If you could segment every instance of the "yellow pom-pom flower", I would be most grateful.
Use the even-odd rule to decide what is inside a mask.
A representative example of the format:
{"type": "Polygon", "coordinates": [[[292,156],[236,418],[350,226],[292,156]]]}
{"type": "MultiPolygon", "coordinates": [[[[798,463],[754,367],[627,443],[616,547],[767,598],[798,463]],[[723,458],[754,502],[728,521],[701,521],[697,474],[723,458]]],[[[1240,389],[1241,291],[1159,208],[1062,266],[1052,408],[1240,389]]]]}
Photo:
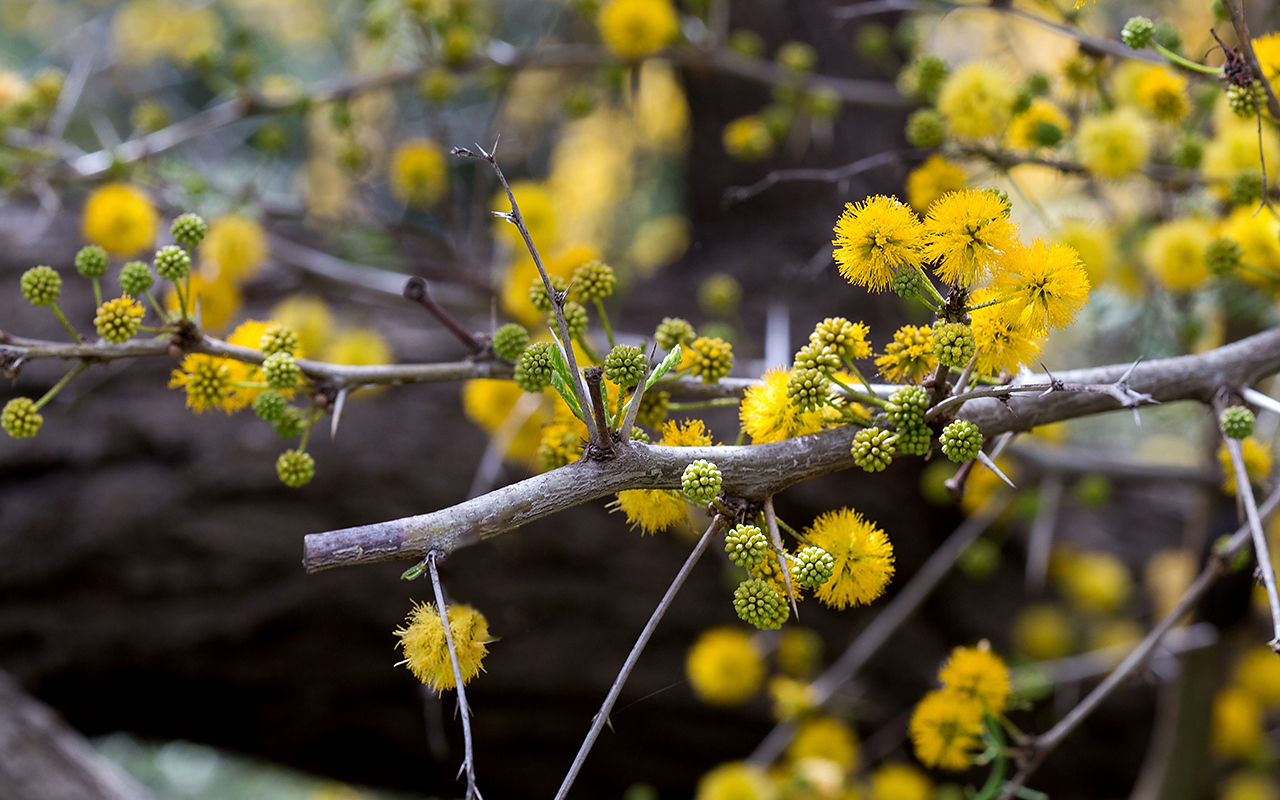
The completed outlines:
{"type": "Polygon", "coordinates": [[[779,793],[773,782],[760,767],[744,762],[733,762],[721,765],[702,776],[698,783],[694,800],[778,800],[779,793]]]}
{"type": "Polygon", "coordinates": [[[1055,575],[1059,588],[1066,600],[1079,611],[1089,614],[1104,614],[1116,612],[1127,602],[1132,590],[1132,578],[1128,568],[1117,556],[1101,551],[1063,551],[1056,554],[1055,575]]]}
{"type": "Polygon", "coordinates": [[[82,231],[85,238],[100,245],[111,253],[124,257],[131,256],[151,246],[155,240],[159,218],[147,192],[136,185],[116,182],[101,186],[89,195],[84,208],[82,231]]]}
{"type": "Polygon", "coordinates": [[[125,342],[137,333],[145,311],[141,304],[125,293],[119,298],[107,301],[98,308],[94,321],[97,332],[106,341],[118,344],[125,342]]]}
{"type": "Polygon", "coordinates": [[[1006,202],[993,192],[965,189],[944,196],[931,206],[924,226],[927,243],[924,252],[927,258],[938,261],[937,274],[949,283],[970,286],[996,272],[1018,240],[1018,227],[1008,218],[1006,202]]]}
{"type": "Polygon", "coordinates": [[[937,104],[938,111],[942,114],[949,130],[955,136],[973,139],[980,139],[1001,134],[1006,130],[1012,116],[1012,110],[1017,97],[1017,88],[1006,73],[991,64],[978,62],[963,66],[950,75],[940,89],[937,104]]]}
{"type": "Polygon", "coordinates": [[[848,203],[835,225],[834,258],[843,276],[851,283],[862,286],[874,292],[884,291],[891,283],[894,274],[900,267],[919,265],[923,259],[924,229],[919,219],[909,207],[894,198],[877,195],[857,204],[848,203]]]}
{"type": "Polygon", "coordinates": [[[759,115],[748,115],[729,122],[725,127],[722,134],[722,141],[726,153],[736,160],[746,162],[759,161],[772,153],[775,143],[767,125],[759,115]]]}
{"type": "Polygon", "coordinates": [[[1187,217],[1164,223],[1154,228],[1142,249],[1143,262],[1149,273],[1169,291],[1184,292],[1193,290],[1210,277],[1205,261],[1204,252],[1212,237],[1208,225],[1200,219],[1187,217]]]}
{"type": "Polygon", "coordinates": [[[836,763],[848,773],[857,767],[859,750],[856,736],[851,728],[840,720],[829,717],[817,717],[803,722],[787,750],[788,757],[795,761],[807,758],[822,758],[836,763]]]}
{"type": "Polygon", "coordinates": [[[948,193],[964,189],[967,182],[967,175],[961,167],[938,154],[934,154],[909,173],[905,185],[908,201],[912,208],[919,213],[924,214],[934,202],[948,193]]]}
{"type": "Polygon", "coordinates": [[[788,438],[818,432],[823,426],[827,408],[799,412],[787,397],[787,385],[791,372],[780,367],[767,371],[759,383],[748,388],[740,405],[740,421],[743,429],[755,444],[778,441],[788,438]]]}
{"type": "Polygon", "coordinates": [[[635,60],[661,50],[675,38],[679,31],[679,20],[670,0],[612,0],[600,11],[598,26],[602,39],[611,50],[626,59],[635,60]]]}
{"type": "Polygon", "coordinates": [[[691,419],[682,422],[677,420],[668,420],[662,426],[661,431],[662,437],[660,445],[674,447],[704,447],[713,445],[712,438],[703,421],[699,419],[691,419]]]}
{"type": "Polygon", "coordinates": [[[910,719],[908,731],[918,759],[926,766],[961,772],[970,767],[970,756],[978,749],[982,717],[982,707],[963,695],[943,690],[928,692],[915,707],[910,719]]]}
{"type": "Polygon", "coordinates": [[[1157,120],[1167,122],[1178,122],[1190,111],[1190,104],[1187,94],[1187,78],[1166,67],[1154,67],[1144,73],[1136,85],[1136,99],[1140,106],[1151,113],[1157,120]]]}
{"type": "Polygon", "coordinates": [[[1266,737],[1263,725],[1263,713],[1253,696],[1238,687],[1229,687],[1218,693],[1214,700],[1210,728],[1209,744],[1212,751],[1223,758],[1245,760],[1256,756],[1263,747],[1266,737]]]}
{"type": "MultiPolygon", "coordinates": [[[[1003,303],[971,311],[971,328],[974,335],[977,357],[975,370],[982,375],[997,375],[1004,369],[1016,374],[1022,365],[1031,363],[1039,354],[1043,341],[1042,332],[1033,327],[1020,311],[1003,303]]],[[[972,300],[977,305],[1000,298],[994,290],[984,289],[973,293],[972,300]]]]}
{"type": "Polygon", "coordinates": [[[1150,123],[1133,109],[1123,108],[1111,113],[1089,117],[1082,122],[1075,140],[1079,160],[1090,171],[1096,175],[1111,178],[1120,178],[1128,175],[1145,164],[1150,154],[1151,142],[1150,123]]]}
{"type": "Polygon", "coordinates": [[[448,185],[445,159],[438,144],[426,138],[416,138],[401,143],[392,154],[389,177],[391,192],[400,201],[419,208],[430,208],[438,204],[445,194],[448,185]]]}
{"type": "Polygon", "coordinates": [[[903,382],[917,383],[936,369],[938,362],[933,352],[933,336],[932,327],[905,325],[894,333],[893,341],[886,345],[885,353],[875,359],[876,367],[887,380],[894,383],[903,382]]]}
{"type": "Polygon", "coordinates": [[[819,516],[805,533],[808,540],[831,554],[834,560],[834,571],[832,577],[815,591],[816,597],[826,605],[838,609],[871,603],[883,593],[894,572],[894,556],[892,544],[884,532],[851,508],[843,508],[819,516]]]}
{"type": "Polygon", "coordinates": [[[1265,158],[1270,185],[1275,186],[1277,177],[1270,166],[1280,162],[1280,136],[1270,127],[1264,125],[1261,140],[1261,155],[1259,147],[1259,136],[1254,123],[1242,124],[1232,117],[1219,126],[1214,137],[1205,147],[1201,167],[1204,178],[1214,185],[1221,197],[1228,197],[1230,181],[1243,169],[1258,169],[1265,158]]]}
{"type": "MultiPolygon", "coordinates": [[[[514,181],[510,185],[529,235],[539,249],[543,250],[555,242],[557,229],[555,203],[551,193],[545,184],[532,181],[514,181]]],[[[526,247],[521,235],[515,226],[501,218],[494,221],[494,232],[496,237],[507,242],[516,253],[524,253],[526,247]]],[[[500,212],[511,212],[510,200],[504,190],[494,196],[492,210],[500,212]]],[[[528,292],[529,281],[525,280],[519,291],[528,292]]]]}
{"type": "Polygon", "coordinates": [[[1044,132],[1047,126],[1051,126],[1058,131],[1058,135],[1064,138],[1070,134],[1072,127],[1071,119],[1053,102],[1045,98],[1036,98],[1026,110],[1016,115],[1010,123],[1007,138],[1008,145],[1018,150],[1034,151],[1046,146],[1044,132]]]}
{"type": "Polygon", "coordinates": [[[931,800],[934,795],[933,783],[923,771],[913,765],[905,763],[886,763],[878,767],[871,775],[872,796],[874,800],[931,800]]]}
{"type": "Polygon", "coordinates": [[[710,629],[702,633],[688,653],[686,659],[686,673],[696,697],[713,705],[733,706],[749,700],[760,688],[765,674],[765,664],[749,633],[738,628],[725,626],[710,629]]]}
{"type": "Polygon", "coordinates": [[[974,648],[956,647],[938,674],[945,691],[956,692],[968,697],[990,714],[999,715],[1007,708],[1010,691],[1010,677],[1006,666],[1002,660],[984,644],[974,648]]]}
{"type": "Polygon", "coordinates": [[[182,388],[186,394],[186,406],[198,413],[211,409],[219,409],[229,414],[241,406],[234,399],[231,372],[225,359],[194,353],[185,356],[179,368],[172,372],[168,388],[182,388]]]}
{"type": "Polygon", "coordinates": [[[322,359],[331,363],[346,365],[375,365],[393,363],[394,357],[389,343],[376,329],[364,327],[342,329],[327,344],[322,352],[322,359]]]}
{"type": "MultiPolygon", "coordinates": [[[[442,622],[435,604],[416,603],[407,620],[407,626],[395,630],[404,659],[396,665],[406,665],[419,680],[437,692],[456,688],[456,680],[442,622]]],[[[452,605],[447,608],[450,632],[456,654],[463,684],[469,683],[483,668],[482,662],[488,651],[487,645],[491,640],[486,619],[478,610],[466,605],[452,605]]]]}
{"type": "Polygon", "coordinates": [[[1037,604],[1023,608],[1014,619],[1011,635],[1014,649],[1027,658],[1037,661],[1061,658],[1072,653],[1075,648],[1075,630],[1070,616],[1062,607],[1052,604],[1037,604]]]}
{"type": "Polygon", "coordinates": [[[771,679],[768,686],[768,692],[771,699],[774,718],[780,722],[793,721],[813,711],[817,705],[817,694],[810,683],[779,675],[771,679]]]}
{"type": "Polygon", "coordinates": [[[1236,669],[1236,684],[1255,699],[1262,708],[1271,710],[1280,707],[1280,658],[1267,646],[1259,646],[1251,649],[1243,655],[1236,669]]]}
{"type": "Polygon", "coordinates": [[[200,275],[207,280],[225,280],[236,284],[244,282],[260,268],[267,258],[268,250],[266,235],[259,223],[251,218],[236,214],[228,214],[213,220],[200,246],[201,264],[200,275]]]}
{"type": "Polygon", "coordinates": [[[635,489],[618,492],[613,507],[623,512],[632,528],[639,527],[646,535],[665,530],[684,519],[686,515],[686,506],[677,493],[671,490],[651,489],[635,489]]]}
{"type": "MultiPolygon", "coordinates": [[[[1270,476],[1273,466],[1273,456],[1269,447],[1254,436],[1241,440],[1242,457],[1251,483],[1259,482],[1270,476]]],[[[1217,455],[1223,478],[1222,489],[1228,496],[1235,496],[1237,488],[1232,459],[1225,443],[1220,445],[1217,455]]]]}
{"type": "Polygon", "coordinates": [[[1102,225],[1076,220],[1069,220],[1054,234],[1053,239],[1075,250],[1085,269],[1090,286],[1099,286],[1110,277],[1115,260],[1115,243],[1111,230],[1102,225]]]}
{"type": "MultiPolygon", "coordinates": [[[[1219,234],[1232,239],[1242,247],[1242,263],[1280,275],[1280,222],[1271,213],[1255,214],[1253,207],[1241,207],[1233,211],[1219,234]]],[[[1253,284],[1265,287],[1275,287],[1275,281],[1252,270],[1237,269],[1234,274],[1253,284]]]]}
{"type": "MultiPolygon", "coordinates": [[[[508,380],[488,379],[477,379],[465,382],[462,392],[464,415],[492,435],[509,416],[525,393],[513,382],[508,380]]],[[[542,426],[549,421],[550,415],[540,409],[530,415],[512,440],[504,458],[511,464],[527,464],[534,456],[540,443],[542,426]]]]}
{"type": "Polygon", "coordinates": [[[1020,313],[1028,326],[1036,331],[1064,327],[1070,324],[1088,301],[1090,285],[1087,273],[1076,252],[1068,246],[1037,239],[1027,246],[1017,245],[1010,252],[1009,269],[998,276],[994,284],[995,292],[1010,298],[1006,302],[1010,313],[1020,313]]]}

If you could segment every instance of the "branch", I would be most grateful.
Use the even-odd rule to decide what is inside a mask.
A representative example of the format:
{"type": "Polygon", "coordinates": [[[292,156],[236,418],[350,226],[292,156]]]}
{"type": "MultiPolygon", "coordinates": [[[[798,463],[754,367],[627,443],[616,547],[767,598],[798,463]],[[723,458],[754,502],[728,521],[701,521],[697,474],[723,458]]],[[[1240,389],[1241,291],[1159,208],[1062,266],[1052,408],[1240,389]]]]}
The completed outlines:
{"type": "Polygon", "coordinates": [[[1223,0],[1223,6],[1231,21],[1239,42],[1241,53],[1249,65],[1257,80],[1261,82],[1268,99],[1268,110],[1273,120],[1280,119],[1280,100],[1261,66],[1253,47],[1252,41],[1244,15],[1241,0],[1223,0]]]}
{"type": "Polygon", "coordinates": [[[465,800],[481,800],[481,795],[476,784],[474,769],[474,754],[470,721],[471,713],[466,697],[463,678],[451,629],[451,623],[438,573],[437,560],[439,553],[428,553],[426,560],[454,677],[458,705],[464,737],[464,759],[459,771],[465,773],[467,785],[465,800]]]}
{"type": "MultiPolygon", "coordinates": [[[[854,466],[848,428],[841,427],[806,436],[761,445],[679,448],[630,443],[617,449],[617,458],[607,463],[581,461],[528,479],[441,511],[342,530],[306,536],[304,564],[310,572],[345,565],[401,559],[421,559],[430,550],[452,551],[566,509],[624,490],[636,488],[677,489],[685,466],[697,458],[707,458],[721,467],[726,493],[760,501],[794,483],[854,466]]],[[[1161,402],[1184,400],[1210,401],[1220,385],[1243,387],[1280,370],[1280,331],[1279,327],[1204,353],[1128,365],[1122,364],[1063,372],[1054,379],[1069,383],[1114,384],[1128,372],[1127,388],[1161,402]]],[[[1024,431],[1048,423],[1125,408],[1112,394],[1055,392],[1044,397],[1014,397],[1006,404],[991,398],[971,400],[957,414],[977,424],[986,437],[1009,431],[1024,431]]]]}
{"type": "Polygon", "coordinates": [[[1272,564],[1266,534],[1263,528],[1239,439],[1223,436],[1233,466],[1237,497],[1243,502],[1247,523],[1251,536],[1260,573],[1267,597],[1273,624],[1273,639],[1268,643],[1272,650],[1280,653],[1280,597],[1277,592],[1276,577],[1272,564]]]}

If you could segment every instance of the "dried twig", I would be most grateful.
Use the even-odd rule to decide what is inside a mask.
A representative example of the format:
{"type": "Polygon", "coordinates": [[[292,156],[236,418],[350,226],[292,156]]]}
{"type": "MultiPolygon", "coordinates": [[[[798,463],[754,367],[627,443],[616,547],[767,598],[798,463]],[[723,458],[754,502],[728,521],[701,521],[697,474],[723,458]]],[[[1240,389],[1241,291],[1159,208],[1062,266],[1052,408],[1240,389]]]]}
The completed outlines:
{"type": "Polygon", "coordinates": [[[474,766],[474,755],[470,719],[471,715],[465,692],[464,683],[453,638],[446,604],[437,569],[437,560],[442,554],[436,552],[428,553],[426,560],[456,684],[456,691],[464,738],[464,759],[459,771],[465,774],[467,785],[466,800],[483,800],[476,784],[474,766]]]}
{"type": "Polygon", "coordinates": [[[1232,462],[1236,487],[1236,496],[1243,502],[1247,523],[1253,542],[1259,573],[1266,591],[1273,623],[1273,638],[1268,645],[1280,654],[1280,597],[1277,593],[1276,576],[1272,564],[1267,540],[1258,511],[1240,440],[1225,436],[1223,438],[1232,462]]]}

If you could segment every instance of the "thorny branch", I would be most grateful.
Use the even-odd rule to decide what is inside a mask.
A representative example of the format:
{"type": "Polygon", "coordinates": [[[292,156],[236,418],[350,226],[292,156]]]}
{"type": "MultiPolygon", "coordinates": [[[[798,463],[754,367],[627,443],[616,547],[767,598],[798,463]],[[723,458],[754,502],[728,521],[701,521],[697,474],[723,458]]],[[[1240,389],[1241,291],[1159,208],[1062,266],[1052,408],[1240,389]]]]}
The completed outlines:
{"type": "Polygon", "coordinates": [[[1246,523],[1251,535],[1262,583],[1265,589],[1273,622],[1273,639],[1268,643],[1272,650],[1280,654],[1280,598],[1277,594],[1276,576],[1271,560],[1266,534],[1263,528],[1243,454],[1240,440],[1223,436],[1232,463],[1235,479],[1237,498],[1243,502],[1246,518],[1246,523]]]}
{"type": "Polygon", "coordinates": [[[464,682],[451,630],[451,625],[437,567],[437,560],[440,554],[433,552],[428,554],[426,560],[455,680],[455,685],[464,737],[464,759],[459,772],[465,773],[467,785],[466,800],[483,800],[476,784],[474,768],[474,754],[470,721],[471,715],[465,692],[464,682]]]}

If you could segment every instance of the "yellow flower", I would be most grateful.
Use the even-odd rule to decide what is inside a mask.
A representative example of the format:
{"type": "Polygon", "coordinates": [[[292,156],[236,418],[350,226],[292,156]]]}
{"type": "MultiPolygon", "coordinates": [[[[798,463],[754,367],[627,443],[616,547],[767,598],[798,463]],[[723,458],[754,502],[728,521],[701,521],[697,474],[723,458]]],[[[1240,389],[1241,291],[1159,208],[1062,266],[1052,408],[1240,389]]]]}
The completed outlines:
{"type": "Polygon", "coordinates": [[[1229,196],[1229,184],[1236,174],[1245,169],[1260,169],[1261,163],[1265,159],[1269,184],[1275,186],[1277,179],[1272,166],[1280,162],[1280,136],[1270,127],[1264,126],[1261,141],[1261,156],[1259,146],[1259,137],[1254,123],[1243,124],[1232,115],[1224,124],[1218,125],[1215,136],[1205,147],[1201,167],[1204,178],[1213,184],[1222,198],[1229,196]]]}
{"type": "Polygon", "coordinates": [[[665,530],[684,519],[686,515],[686,505],[675,491],[656,489],[637,489],[618,492],[613,508],[623,512],[628,522],[633,528],[638,527],[645,533],[651,534],[665,530]]]}
{"type": "Polygon", "coordinates": [[[779,669],[788,675],[799,678],[806,678],[816,671],[820,664],[823,648],[823,641],[819,634],[812,629],[789,625],[781,631],[775,655],[779,669]]]}
{"type": "Polygon", "coordinates": [[[186,406],[198,413],[214,408],[220,409],[229,414],[240,407],[234,400],[231,383],[232,379],[227,360],[207,355],[193,353],[185,356],[180,367],[172,372],[168,388],[183,388],[186,394],[186,406]]]}
{"type": "Polygon", "coordinates": [[[905,763],[886,763],[877,768],[871,775],[872,795],[873,800],[931,800],[934,795],[934,788],[931,780],[924,772],[912,765],[905,763]]]}
{"type": "MultiPolygon", "coordinates": [[[[1280,222],[1272,213],[1254,214],[1252,207],[1241,207],[1233,211],[1220,234],[1234,240],[1243,248],[1242,263],[1280,274],[1280,222]]],[[[1253,284],[1267,288],[1274,288],[1276,281],[1251,270],[1236,270],[1236,275],[1253,284]]]]}
{"type": "Polygon", "coordinates": [[[1210,277],[1204,258],[1204,252],[1212,237],[1208,226],[1204,221],[1194,218],[1183,218],[1161,224],[1153,229],[1142,249],[1143,261],[1148,271],[1158,282],[1171,291],[1180,292],[1191,291],[1210,277]]]}
{"type": "Polygon", "coordinates": [[[818,717],[805,721],[800,727],[787,750],[788,757],[795,761],[807,758],[824,758],[841,766],[846,772],[850,772],[856,768],[858,760],[858,741],[852,729],[842,721],[829,717],[818,717]]]}
{"type": "MultiPolygon", "coordinates": [[[[492,379],[474,379],[463,384],[463,409],[466,417],[491,434],[506,420],[525,393],[511,381],[492,379]]],[[[504,459],[512,463],[527,463],[533,458],[541,440],[541,430],[549,415],[540,410],[529,417],[513,439],[504,459]]]]}
{"type": "Polygon", "coordinates": [[[363,365],[367,366],[394,363],[395,359],[389,344],[377,330],[365,327],[341,329],[327,344],[321,353],[322,360],[332,363],[343,365],[363,365]]]}
{"type": "Polygon", "coordinates": [[[908,174],[905,185],[908,201],[913,209],[919,213],[926,213],[929,207],[945,194],[962,189],[966,186],[967,176],[962,168],[935,153],[908,174]]]}
{"type": "Polygon", "coordinates": [[[84,208],[82,231],[85,238],[100,245],[113,254],[124,257],[131,256],[154,244],[158,222],[158,215],[147,192],[136,185],[118,182],[103,185],[89,195],[84,208]]]}
{"type": "Polygon", "coordinates": [[[891,382],[902,382],[917,383],[936,369],[938,361],[933,354],[932,328],[905,325],[894,333],[893,341],[886,345],[885,354],[875,359],[875,363],[881,375],[891,382]]]}
{"type": "Polygon", "coordinates": [[[137,333],[139,325],[146,312],[142,305],[128,294],[123,294],[121,297],[104,302],[97,310],[94,321],[97,332],[106,341],[118,344],[125,342],[137,333]]]}
{"type": "Polygon", "coordinates": [[[956,647],[938,674],[945,690],[959,693],[970,698],[990,714],[999,716],[1007,707],[1010,690],[1010,677],[1004,662],[986,646],[985,642],[974,648],[956,647]]]}
{"type": "Polygon", "coordinates": [[[168,0],[130,0],[119,9],[111,22],[116,51],[126,65],[142,66],[160,57],[168,57],[180,63],[186,63],[220,45],[223,35],[222,27],[218,14],[212,7],[168,0]]]}
{"type": "Polygon", "coordinates": [[[1035,98],[1028,109],[1016,115],[1010,123],[1007,140],[1009,146],[1021,150],[1034,151],[1045,145],[1044,131],[1050,126],[1059,132],[1059,141],[1069,135],[1072,127],[1070,118],[1053,102],[1045,98],[1035,98]]]}
{"type": "Polygon", "coordinates": [[[1015,246],[1009,260],[1009,271],[998,275],[993,285],[997,293],[1010,298],[1003,304],[1008,306],[1009,313],[1020,313],[1030,328],[1037,330],[1065,327],[1073,321],[1080,310],[1087,304],[1090,286],[1087,273],[1076,252],[1067,245],[1052,243],[1037,239],[1028,246],[1015,246]]]}
{"type": "MultiPolygon", "coordinates": [[[[406,664],[414,676],[437,692],[456,688],[456,680],[442,622],[435,603],[415,603],[407,619],[407,627],[398,628],[393,632],[401,640],[397,643],[406,658],[398,664],[406,664]]],[[[482,662],[488,651],[486,646],[491,640],[486,619],[480,612],[468,605],[449,605],[447,609],[450,633],[456,653],[463,684],[469,683],[483,668],[482,662]]]]}
{"type": "Polygon", "coordinates": [[[1235,681],[1240,688],[1249,694],[1265,709],[1274,709],[1280,705],[1280,658],[1267,646],[1256,646],[1245,653],[1237,666],[1235,681]]]}
{"type": "MultiPolygon", "coordinates": [[[[532,240],[541,253],[551,247],[556,241],[556,216],[554,199],[544,183],[521,179],[510,184],[523,220],[532,240]]],[[[507,242],[515,253],[526,253],[526,246],[521,235],[514,225],[502,219],[495,219],[494,232],[496,237],[507,242]]],[[[499,191],[494,197],[491,208],[495,211],[510,212],[512,207],[505,191],[499,191]]],[[[527,281],[523,287],[526,292],[528,285],[527,281]]]]}
{"type": "Polygon", "coordinates": [[[662,436],[660,444],[664,446],[681,447],[701,447],[713,445],[710,433],[706,430],[705,423],[699,419],[691,419],[686,421],[668,420],[662,426],[660,432],[662,436]]]}
{"type": "Polygon", "coordinates": [[[1140,168],[1149,158],[1151,143],[1151,132],[1149,122],[1132,109],[1123,108],[1108,114],[1089,117],[1082,122],[1075,140],[1079,159],[1084,166],[1096,175],[1113,178],[1121,178],[1140,168]]]}
{"type": "Polygon", "coordinates": [[[909,722],[909,733],[918,759],[926,766],[961,772],[970,767],[970,754],[977,749],[982,719],[982,707],[959,693],[936,689],[926,694],[914,709],[909,722]]]}
{"type": "Polygon", "coordinates": [[[745,762],[733,762],[721,765],[702,776],[698,783],[694,800],[777,800],[779,794],[777,788],[761,768],[745,762]]]}
{"type": "MultiPolygon", "coordinates": [[[[274,323],[270,321],[249,320],[239,324],[226,341],[231,344],[259,350],[263,333],[274,323]]],[[[227,360],[227,366],[233,383],[258,383],[266,381],[258,365],[232,360],[227,360]]],[[[267,388],[265,387],[232,386],[232,402],[237,409],[245,407],[267,388]]],[[[292,396],[292,390],[284,390],[285,397],[292,396]]]]}
{"type": "Polygon", "coordinates": [[[774,718],[780,722],[792,721],[813,711],[817,704],[817,695],[810,683],[783,676],[776,676],[769,681],[768,691],[772,702],[774,718]]]}
{"type": "Polygon", "coordinates": [[[746,701],[759,690],[765,674],[764,661],[753,642],[750,634],[738,628],[725,626],[704,631],[687,654],[685,670],[695,695],[705,702],[715,705],[732,706],[746,701]]]}
{"type": "Polygon", "coordinates": [[[1280,33],[1272,32],[1253,39],[1253,47],[1264,74],[1270,82],[1280,79],[1280,33]]]}
{"type": "Polygon", "coordinates": [[[543,427],[537,454],[539,465],[543,470],[556,469],[578,459],[581,454],[583,442],[587,437],[585,426],[558,397],[552,421],[543,427]]]}
{"type": "Polygon", "coordinates": [[[1010,121],[1018,90],[1007,74],[997,67],[984,63],[971,63],[958,69],[948,77],[940,89],[937,104],[938,110],[943,116],[950,132],[955,136],[976,139],[998,135],[1004,131],[1010,121]]]}
{"type": "Polygon", "coordinates": [[[1263,726],[1263,714],[1255,699],[1241,688],[1229,687],[1218,693],[1214,700],[1210,730],[1210,749],[1216,754],[1224,758],[1245,760],[1254,757],[1262,749],[1266,736],[1263,726]]]}
{"type": "Polygon", "coordinates": [[[1072,653],[1075,648],[1075,633],[1071,617],[1062,607],[1052,604],[1037,604],[1023,608],[1014,619],[1011,636],[1014,649],[1027,658],[1037,661],[1061,658],[1072,653]]]}
{"type": "Polygon", "coordinates": [[[1136,89],[1136,98],[1140,106],[1150,112],[1158,120],[1166,122],[1175,122],[1183,118],[1190,111],[1190,105],[1187,95],[1187,78],[1166,67],[1154,67],[1145,72],[1138,82],[1136,89]]]}
{"type": "MultiPolygon", "coordinates": [[[[1028,320],[1016,309],[1009,308],[1006,302],[971,312],[971,328],[974,334],[977,353],[976,369],[979,375],[996,375],[1005,369],[1015,374],[1022,365],[1029,363],[1038,356],[1043,340],[1041,332],[1031,326],[1028,320]]],[[[998,298],[993,291],[983,289],[972,294],[973,303],[979,304],[998,298]]]]}
{"type": "Polygon", "coordinates": [[[1115,246],[1111,230],[1103,225],[1076,220],[1069,220],[1052,237],[1075,250],[1085,269],[1090,286],[1098,286],[1108,279],[1112,271],[1115,258],[1115,246]]]}
{"type": "MultiPolygon", "coordinates": [[[[222,331],[242,305],[242,297],[239,291],[231,281],[218,279],[214,280],[205,279],[200,273],[195,273],[190,276],[190,285],[189,310],[198,311],[198,319],[202,328],[210,332],[222,331]]],[[[168,311],[176,311],[180,305],[176,289],[171,284],[165,296],[164,306],[168,311]]]]}
{"type": "MultiPolygon", "coordinates": [[[[1270,476],[1273,465],[1273,456],[1269,447],[1258,439],[1251,436],[1241,441],[1243,459],[1251,483],[1256,483],[1270,476]]],[[[1225,493],[1231,496],[1236,494],[1236,483],[1233,462],[1224,442],[1218,449],[1218,458],[1223,477],[1222,488],[1225,493]]]]}
{"type": "Polygon", "coordinates": [[[293,295],[280,302],[272,309],[271,317],[297,333],[299,337],[301,353],[317,353],[322,352],[334,330],[334,321],[333,316],[325,302],[319,298],[300,295],[293,295]]]}
{"type": "Polygon", "coordinates": [[[744,162],[759,161],[772,153],[775,144],[768,127],[759,115],[748,115],[729,122],[725,127],[722,134],[722,140],[725,151],[733,159],[744,162]]]}
{"type": "Polygon", "coordinates": [[[871,603],[883,593],[894,572],[894,557],[892,544],[884,532],[852,509],[843,508],[820,515],[806,532],[806,536],[813,544],[826,550],[834,559],[833,577],[816,590],[815,595],[824,604],[837,609],[871,603]]]}
{"type": "Polygon", "coordinates": [[[924,252],[926,257],[940,262],[934,271],[949,283],[971,286],[994,273],[1018,241],[1018,227],[1008,217],[1005,202],[993,192],[967,189],[945,195],[931,206],[924,227],[927,244],[924,252]]]}
{"type": "Polygon", "coordinates": [[[1132,588],[1132,579],[1128,567],[1114,555],[1100,551],[1072,551],[1058,552],[1060,568],[1056,572],[1058,586],[1066,600],[1079,611],[1090,614],[1102,614],[1116,612],[1128,601],[1132,588]]]}
{"type": "Polygon", "coordinates": [[[816,432],[822,429],[824,421],[824,409],[818,409],[800,413],[790,401],[786,392],[790,371],[782,368],[775,368],[765,373],[759,384],[748,388],[740,405],[740,419],[743,430],[750,436],[753,444],[767,443],[816,432]]]}
{"type": "Polygon", "coordinates": [[[266,235],[258,222],[242,215],[228,214],[218,218],[210,224],[208,233],[200,246],[201,264],[201,276],[209,280],[225,280],[240,284],[253,275],[265,261],[268,253],[266,235]]]}
{"type": "Polygon", "coordinates": [[[597,24],[602,38],[611,50],[626,59],[635,60],[660,50],[673,40],[679,32],[679,20],[670,0],[612,0],[600,12],[597,24]]]}
{"type": "Polygon", "coordinates": [[[392,154],[390,169],[390,186],[392,194],[400,201],[416,207],[429,208],[435,206],[443,197],[447,189],[448,177],[444,156],[437,142],[423,138],[414,138],[401,143],[392,154]]]}
{"type": "Polygon", "coordinates": [[[896,271],[905,265],[918,265],[922,261],[923,225],[911,209],[894,198],[877,195],[857,204],[848,203],[835,226],[834,257],[843,276],[850,282],[876,292],[882,291],[889,286],[896,271]]]}

